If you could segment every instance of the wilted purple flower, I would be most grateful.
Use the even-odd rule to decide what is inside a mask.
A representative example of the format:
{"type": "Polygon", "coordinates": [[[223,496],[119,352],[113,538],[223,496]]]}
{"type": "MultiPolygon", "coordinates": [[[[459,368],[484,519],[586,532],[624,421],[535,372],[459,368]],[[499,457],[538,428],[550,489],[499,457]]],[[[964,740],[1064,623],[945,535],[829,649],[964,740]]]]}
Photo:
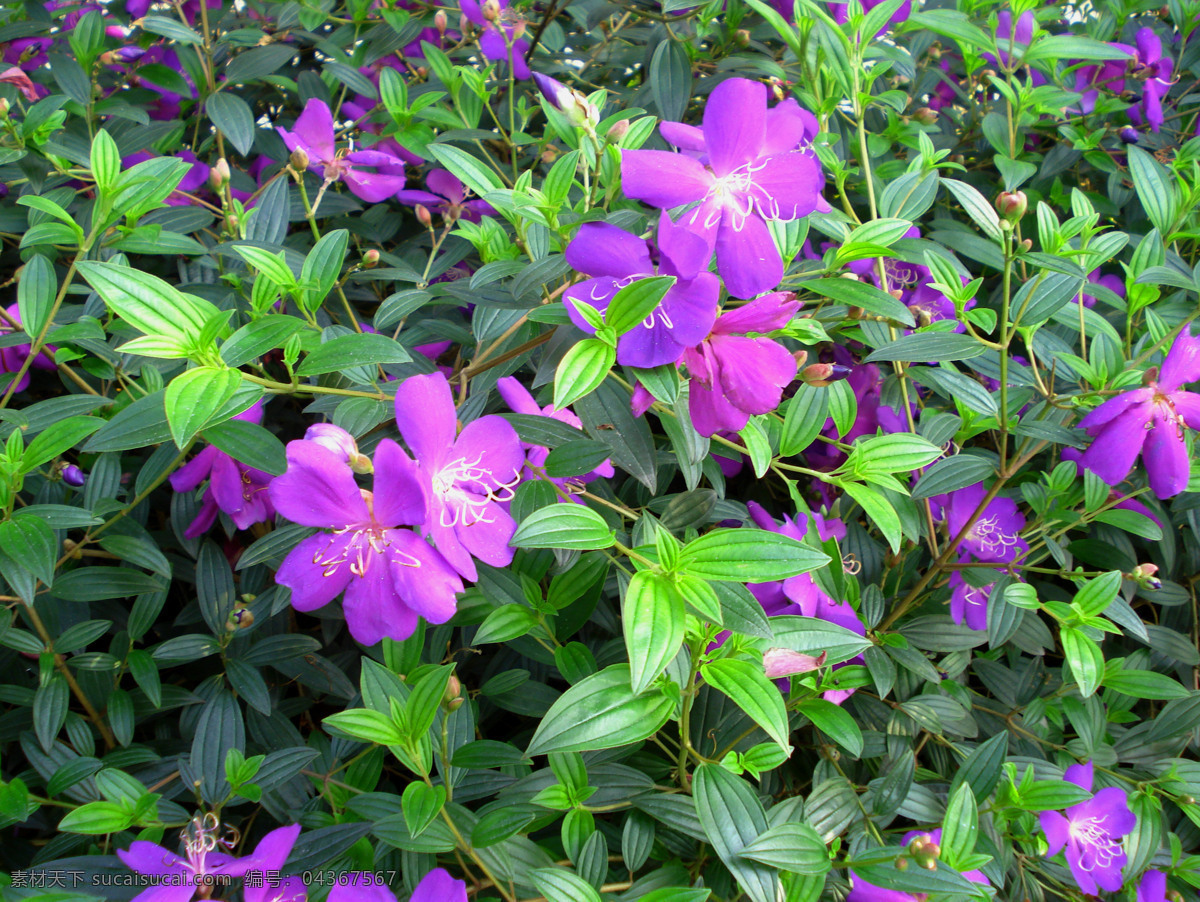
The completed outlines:
{"type": "Polygon", "coordinates": [[[486,0],[481,4],[475,0],[459,0],[462,14],[481,31],[479,38],[479,47],[489,61],[507,61],[512,67],[514,77],[519,80],[530,79],[531,73],[525,58],[531,47],[530,39],[524,36],[525,20],[510,5],[510,0],[486,0]]]}
{"type": "MultiPolygon", "coordinates": [[[[706,271],[711,254],[701,237],[673,223],[664,212],[660,217],[658,237],[659,274],[678,278],[656,309],[642,323],[617,339],[617,362],[645,369],[678,361],[686,349],[702,342],[715,324],[720,288],[717,277],[706,271]]],[[[656,274],[647,242],[609,223],[584,223],[566,249],[566,260],[574,269],[595,277],[569,287],[564,295],[567,312],[576,326],[591,334],[595,331],[579,311],[578,302],[586,303],[603,313],[618,291],[636,281],[656,274]]]]}
{"type": "MultiPolygon", "coordinates": [[[[519,414],[548,417],[578,429],[583,427],[581,420],[569,409],[558,410],[551,405],[541,408],[530,392],[514,377],[503,377],[497,381],[497,389],[512,411],[519,414]]],[[[615,472],[611,461],[606,460],[588,473],[571,477],[554,477],[549,480],[561,488],[574,502],[583,503],[575,497],[585,484],[596,478],[613,476],[615,472]]],[[[538,471],[542,472],[550,450],[542,446],[523,444],[527,463],[521,475],[525,479],[542,478],[538,471]]]]}
{"type": "MultiPolygon", "coordinates": [[[[13,373],[19,372],[30,354],[31,344],[21,344],[0,348],[0,372],[13,373]]],[[[47,345],[40,349],[31,366],[43,370],[52,371],[56,369],[53,355],[57,349],[47,345]]],[[[21,322],[18,304],[12,304],[6,308],[7,317],[20,326],[21,322]]],[[[30,381],[29,370],[27,369],[15,386],[14,391],[22,391],[28,387],[30,381]]],[[[0,321],[0,335],[11,333],[15,329],[6,321],[0,321]]]]}
{"type": "Polygon", "coordinates": [[[766,676],[771,679],[778,679],[816,670],[823,666],[827,657],[827,653],[823,652],[817,657],[782,648],[770,648],[764,654],[764,668],[766,676]]]}
{"type": "Polygon", "coordinates": [[[379,203],[396,194],[405,186],[404,165],[402,161],[388,154],[372,150],[359,150],[340,155],[334,144],[334,125],[331,110],[327,104],[316,98],[311,98],[290,132],[282,128],[276,128],[290,152],[303,151],[308,159],[308,168],[327,182],[345,181],[353,194],[370,203],[379,203]]]}
{"type": "Polygon", "coordinates": [[[153,877],[154,885],[135,896],[133,902],[187,902],[202,890],[202,899],[211,894],[213,877],[236,878],[259,866],[260,861],[276,859],[281,849],[285,860],[301,829],[299,825],[283,827],[268,833],[250,856],[240,859],[218,849],[229,849],[235,845],[235,840],[222,834],[220,824],[216,816],[210,813],[193,819],[180,835],[185,847],[185,858],[164,847],[142,840],[134,841],[128,850],[117,850],[117,854],[130,870],[153,877]]]}
{"type": "Polygon", "coordinates": [[[590,134],[594,134],[595,128],[599,121],[599,111],[596,106],[588,101],[585,95],[552,78],[536,71],[532,76],[534,81],[543,97],[573,125],[585,129],[590,134]]]}
{"type": "Polygon", "coordinates": [[[489,415],[472,421],[456,436],[456,413],[448,380],[442,373],[409,377],[400,385],[395,398],[396,419],[401,434],[416,458],[416,477],[424,494],[428,512],[422,529],[459,574],[472,581],[478,577],[473,557],[499,568],[512,561],[513,550],[508,544],[517,526],[504,504],[511,499],[526,457],[514,428],[499,416],[489,415]]]}
{"type": "Polygon", "coordinates": [[[418,615],[435,624],[445,623],[456,611],[456,594],[464,590],[461,580],[439,552],[406,526],[421,526],[427,518],[417,467],[394,441],[384,439],[375,452],[374,493],[359,489],[349,468],[335,453],[315,442],[293,441],[287,446],[288,470],[271,484],[271,498],[282,515],[299,524],[334,530],[306,538],[289,554],[276,574],[276,582],[292,589],[292,605],[305,612],[320,608],[345,591],[344,609],[350,634],[363,645],[373,645],[385,637],[403,641],[416,629],[418,615]]]}
{"type": "Polygon", "coordinates": [[[767,337],[750,338],[747,333],[768,333],[785,328],[801,305],[790,292],[776,292],[758,298],[739,308],[720,314],[708,338],[684,352],[682,359],[690,375],[689,410],[694,426],[701,435],[710,436],[723,429],[736,432],[744,428],[750,417],[775,410],[781,402],[783,389],[796,377],[797,365],[794,355],[777,342],[767,337]]]}
{"type": "Polygon", "coordinates": [[[705,143],[705,163],[687,154],[650,150],[626,150],[622,157],[622,178],[625,195],[665,210],[687,204],[699,204],[679,221],[702,236],[710,250],[715,248],[719,272],[729,293],[742,299],[776,288],[783,275],[782,261],[765,220],[793,220],[816,210],[823,180],[819,164],[811,154],[793,150],[803,133],[803,123],[796,121],[794,132],[782,141],[778,133],[767,137],[767,91],[763,84],[735,77],[721,83],[712,93],[705,108],[702,130],[705,143]]]}
{"type": "MultiPolygon", "coordinates": [[[[267,521],[274,517],[275,511],[267,489],[273,478],[270,474],[243,464],[211,444],[169,477],[173,489],[177,492],[193,491],[208,477],[209,482],[204,492],[200,511],[184,533],[185,538],[196,538],[208,531],[217,519],[218,510],[228,514],[238,529],[246,529],[255,523],[267,521]]],[[[262,402],[257,403],[233,418],[257,424],[261,423],[263,414],[262,402]]]]}
{"type": "Polygon", "coordinates": [[[423,205],[433,213],[437,213],[447,222],[464,221],[478,223],[482,216],[493,216],[497,214],[492,206],[480,199],[466,200],[466,187],[459,179],[447,170],[433,169],[426,174],[425,183],[429,191],[413,190],[400,190],[396,196],[397,200],[408,206],[423,205]]]}
{"type": "Polygon", "coordinates": [[[1142,452],[1150,487],[1159,498],[1168,498],[1183,492],[1188,483],[1190,466],[1183,429],[1200,425],[1200,394],[1181,390],[1181,386],[1200,379],[1200,340],[1185,328],[1176,339],[1155,379],[1153,370],[1147,372],[1148,382],[1145,387],[1114,396],[1085,416],[1077,425],[1092,434],[1093,442],[1078,460],[1081,466],[1092,471],[1109,485],[1116,485],[1129,474],[1138,456],[1142,452]]]}
{"type": "MultiPolygon", "coordinates": [[[[924,894],[915,894],[879,887],[868,883],[851,871],[851,890],[845,902],[917,902],[926,898],[924,894]]],[[[901,845],[908,846],[915,840],[921,839],[926,846],[939,847],[942,837],[942,827],[928,832],[911,831],[902,836],[901,845]]],[[[981,870],[962,871],[962,876],[973,882],[990,886],[990,881],[981,870]]]]}
{"type": "MultiPolygon", "coordinates": [[[[1049,844],[1048,855],[1055,855],[1065,847],[1067,862],[1079,888],[1087,895],[1096,896],[1101,889],[1111,892],[1121,889],[1124,883],[1121,871],[1128,858],[1119,839],[1132,832],[1138,822],[1128,807],[1125,791],[1111,786],[1095,793],[1091,799],[1066,809],[1065,814],[1055,811],[1043,811],[1038,818],[1049,844]]],[[[1063,779],[1090,791],[1093,784],[1093,763],[1068,767],[1063,779]]]]}
{"type": "MultiPolygon", "coordinates": [[[[997,497],[990,501],[978,518],[972,523],[960,546],[981,562],[1008,563],[1028,551],[1028,544],[1018,535],[1025,524],[1025,518],[1012,499],[997,497]]],[[[950,536],[957,536],[966,525],[986,494],[983,484],[978,483],[944,495],[944,508],[950,536]]]]}

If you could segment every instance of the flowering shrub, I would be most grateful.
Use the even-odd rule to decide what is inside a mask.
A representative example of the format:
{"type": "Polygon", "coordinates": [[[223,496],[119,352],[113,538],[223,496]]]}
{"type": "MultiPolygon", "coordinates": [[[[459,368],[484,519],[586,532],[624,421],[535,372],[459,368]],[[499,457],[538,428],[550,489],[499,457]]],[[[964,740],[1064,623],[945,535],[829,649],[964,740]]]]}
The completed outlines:
{"type": "Polygon", "coordinates": [[[0,869],[5,899],[500,902],[764,902],[1194,898],[1200,883],[1200,526],[1195,443],[1200,421],[1200,154],[1195,5],[864,2],[481,2],[447,8],[403,1],[55,0],[0,9],[0,211],[7,312],[0,314],[0,591],[0,869]]]}

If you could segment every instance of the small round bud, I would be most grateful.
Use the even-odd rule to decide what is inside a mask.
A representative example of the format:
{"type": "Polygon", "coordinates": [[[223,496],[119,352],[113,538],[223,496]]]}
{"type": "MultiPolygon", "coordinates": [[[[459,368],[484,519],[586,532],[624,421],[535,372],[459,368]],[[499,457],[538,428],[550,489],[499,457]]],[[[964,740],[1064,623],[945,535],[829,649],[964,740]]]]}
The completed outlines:
{"type": "Polygon", "coordinates": [[[908,869],[909,865],[908,859],[904,858],[897,858],[894,864],[895,868],[900,871],[904,871],[908,869]]]}
{"type": "Polygon", "coordinates": [[[218,192],[230,181],[231,174],[229,164],[225,158],[221,158],[217,162],[210,170],[209,179],[211,187],[218,192]]]}
{"type": "Polygon", "coordinates": [[[422,204],[415,205],[415,215],[422,226],[426,228],[430,228],[432,224],[432,217],[430,211],[422,204]]]}
{"type": "Polygon", "coordinates": [[[739,29],[735,32],[734,41],[737,46],[744,48],[748,47],[750,43],[750,32],[745,29],[739,29]]]}
{"type": "Polygon", "coordinates": [[[913,117],[916,121],[923,125],[934,125],[937,121],[940,113],[928,107],[921,107],[914,112],[913,117]]]}
{"type": "Polygon", "coordinates": [[[363,254],[362,264],[364,268],[372,268],[378,265],[381,259],[379,250],[374,248],[368,248],[363,254]]]}
{"type": "Polygon", "coordinates": [[[447,29],[448,21],[447,16],[444,10],[438,10],[434,18],[434,26],[438,33],[444,35],[447,29]]]}
{"type": "Polygon", "coordinates": [[[451,675],[447,684],[443,697],[443,703],[449,703],[455,701],[460,697],[462,690],[462,684],[456,676],[451,675]]]}
{"type": "Polygon", "coordinates": [[[1145,588],[1153,590],[1159,590],[1162,586],[1162,581],[1156,575],[1158,571],[1158,566],[1152,563],[1140,564],[1125,576],[1145,588]]]}
{"type": "Polygon", "coordinates": [[[501,16],[501,9],[498,0],[486,0],[481,9],[481,14],[486,21],[494,22],[501,16]]]}
{"type": "Polygon", "coordinates": [[[297,173],[301,173],[307,170],[309,166],[309,158],[307,153],[302,148],[298,148],[290,154],[289,161],[292,167],[297,173]]]}
{"type": "Polygon", "coordinates": [[[82,487],[86,482],[86,475],[82,469],[76,465],[72,464],[68,464],[62,468],[61,474],[63,482],[74,487],[82,487]]]}
{"type": "Polygon", "coordinates": [[[1122,142],[1126,144],[1138,144],[1140,136],[1137,130],[1129,125],[1120,129],[1118,134],[1122,142]]]}
{"type": "Polygon", "coordinates": [[[1019,220],[1025,215],[1028,205],[1027,198],[1023,191],[1007,192],[1000,193],[995,202],[995,207],[1000,216],[1007,221],[1012,222],[1019,220]]]}
{"type": "Polygon", "coordinates": [[[544,164],[549,165],[553,164],[560,154],[557,148],[553,146],[549,146],[543,150],[540,156],[541,159],[544,164]]]}
{"type": "Polygon", "coordinates": [[[254,616],[244,602],[240,601],[235,604],[235,608],[231,611],[227,620],[227,630],[231,632],[249,628],[254,622],[254,616]]]}
{"type": "Polygon", "coordinates": [[[10,107],[7,99],[0,97],[0,118],[7,118],[10,107]]]}
{"type": "Polygon", "coordinates": [[[613,124],[610,128],[606,136],[609,141],[613,143],[619,142],[628,132],[630,124],[628,119],[622,119],[613,124]]]}
{"type": "Polygon", "coordinates": [[[1027,238],[1022,240],[1020,244],[1021,249],[1026,252],[1031,251],[1033,244],[1031,239],[1027,238]]]}

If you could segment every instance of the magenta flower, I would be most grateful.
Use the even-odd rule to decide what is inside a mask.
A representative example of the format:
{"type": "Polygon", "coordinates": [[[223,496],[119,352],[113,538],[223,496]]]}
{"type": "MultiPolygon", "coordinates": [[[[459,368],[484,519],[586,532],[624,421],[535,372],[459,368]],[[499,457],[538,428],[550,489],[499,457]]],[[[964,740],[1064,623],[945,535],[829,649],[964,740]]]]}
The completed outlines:
{"type": "Polygon", "coordinates": [[[410,377],[401,384],[395,398],[396,419],[401,434],[416,458],[416,478],[423,492],[428,511],[421,528],[458,573],[472,581],[478,577],[473,557],[495,567],[505,566],[512,561],[513,550],[508,544],[517,526],[504,504],[511,499],[526,459],[514,428],[499,416],[489,415],[472,421],[456,436],[456,413],[448,381],[442,373],[410,377]]]}
{"type": "MultiPolygon", "coordinates": [[[[720,286],[717,277],[706,271],[711,254],[701,237],[673,223],[664,212],[660,218],[658,237],[659,265],[657,274],[678,277],[674,286],[667,292],[659,306],[642,323],[618,338],[617,361],[623,365],[646,368],[677,362],[687,348],[701,344],[716,322],[720,286]]],[[[589,333],[596,332],[575,306],[582,301],[603,313],[618,292],[631,283],[656,274],[647,242],[609,223],[584,223],[566,249],[566,260],[575,270],[595,276],[587,281],[573,285],[564,294],[567,312],[576,326],[589,333]]]]}
{"type": "MultiPolygon", "coordinates": [[[[887,280],[887,290],[900,293],[897,299],[909,307],[918,327],[942,320],[956,320],[955,332],[965,332],[965,327],[956,321],[957,312],[953,302],[929,283],[935,279],[928,267],[922,264],[909,263],[895,258],[884,258],[883,267],[887,280]]],[[[847,268],[862,280],[869,281],[882,289],[879,268],[874,260],[852,261],[847,268]]],[[[920,239],[919,228],[913,227],[905,234],[905,238],[920,239]]],[[[966,310],[976,306],[973,297],[963,306],[966,310]]],[[[964,286],[968,280],[964,277],[960,277],[964,286]]]]}
{"type": "MultiPolygon", "coordinates": [[[[530,392],[514,377],[502,377],[497,382],[497,390],[513,412],[520,414],[548,417],[578,429],[582,428],[582,421],[570,409],[558,410],[552,405],[540,407],[530,392]]],[[[584,484],[596,478],[613,476],[615,471],[611,462],[607,460],[588,473],[572,477],[555,477],[548,480],[560,488],[576,503],[582,503],[576,496],[583,488],[584,484]]],[[[522,478],[527,480],[540,478],[550,449],[536,445],[523,445],[526,458],[526,466],[522,473],[522,478]]]]}
{"type": "MultiPolygon", "coordinates": [[[[193,819],[180,835],[185,847],[184,858],[162,846],[142,840],[134,841],[128,850],[118,850],[117,854],[130,869],[153,879],[155,884],[135,896],[133,902],[190,902],[199,891],[201,899],[211,894],[213,878],[238,878],[251,869],[262,869],[264,862],[286,859],[301,829],[299,824],[280,828],[267,834],[250,856],[240,859],[218,849],[231,849],[237,840],[221,833],[220,823],[214,814],[193,819]]],[[[248,896],[246,902],[260,902],[248,896]]]]}
{"type": "Polygon", "coordinates": [[[439,552],[408,527],[425,523],[426,510],[416,467],[395,442],[384,439],[375,452],[374,493],[360,490],[348,465],[338,454],[315,442],[293,441],[287,445],[288,470],[270,484],[271,498],[282,515],[299,524],[333,530],[306,538],[289,554],[276,574],[276,582],[292,589],[292,605],[299,611],[319,609],[345,591],[344,607],[348,629],[355,640],[369,647],[385,637],[403,641],[416,629],[418,615],[435,624],[445,623],[456,612],[456,594],[464,590],[461,580],[439,552]]]}
{"type": "Polygon", "coordinates": [[[301,829],[298,824],[272,831],[261,840],[253,853],[243,861],[249,865],[245,873],[244,902],[306,902],[307,890],[302,878],[294,876],[275,879],[290,854],[301,829]]]}
{"type": "Polygon", "coordinates": [[[445,869],[437,868],[428,873],[417,886],[409,902],[467,902],[466,882],[453,878],[445,869]]]}
{"type": "MultiPolygon", "coordinates": [[[[851,890],[845,902],[916,902],[925,898],[924,894],[915,894],[883,888],[867,883],[851,871],[851,890]]],[[[943,831],[941,827],[928,832],[910,831],[902,837],[901,844],[907,846],[917,839],[923,840],[927,847],[940,845],[943,831]]],[[[961,875],[972,882],[990,886],[990,882],[984,873],[979,870],[964,871],[961,875]]]]}
{"type": "Polygon", "coordinates": [[[1200,425],[1200,394],[1181,390],[1181,386],[1200,379],[1200,340],[1186,329],[1176,339],[1156,378],[1153,369],[1147,372],[1145,387],[1117,395],[1087,414],[1078,424],[1093,437],[1092,443],[1079,459],[1080,466],[1093,471],[1108,485],[1115,485],[1127,477],[1141,452],[1151,488],[1159,498],[1168,498],[1183,492],[1189,480],[1190,463],[1183,428],[1200,425]]]}
{"type": "Polygon", "coordinates": [[[433,169],[426,174],[425,183],[429,191],[413,190],[400,190],[395,197],[403,204],[410,206],[423,205],[433,213],[440,215],[446,222],[463,221],[478,223],[482,216],[493,216],[497,214],[492,206],[480,199],[466,200],[466,187],[455,175],[443,169],[433,169]]]}
{"type": "Polygon", "coordinates": [[[1163,872],[1151,869],[1145,872],[1138,884],[1136,892],[1136,902],[1167,902],[1167,877],[1163,872]]]}
{"type": "MultiPolygon", "coordinates": [[[[31,345],[27,343],[0,348],[0,372],[18,373],[30,355],[31,345]]],[[[53,356],[56,349],[48,345],[40,349],[31,366],[42,370],[53,371],[56,367],[53,356]]],[[[6,313],[11,320],[20,326],[21,320],[18,305],[14,303],[6,308],[6,313]]],[[[23,391],[31,383],[28,368],[15,387],[13,391],[23,391]]],[[[1,321],[0,326],[0,335],[11,333],[15,329],[6,321],[1,321]]]]}
{"type": "MultiPolygon", "coordinates": [[[[1066,809],[1065,814],[1055,811],[1044,811],[1038,816],[1049,845],[1048,854],[1052,856],[1065,848],[1068,866],[1082,892],[1095,897],[1101,889],[1111,892],[1119,891],[1124,884],[1121,872],[1127,858],[1120,839],[1131,832],[1137,824],[1136,818],[1128,808],[1125,791],[1111,786],[1095,793],[1091,799],[1066,809]]],[[[1066,770],[1064,779],[1090,791],[1093,784],[1093,763],[1074,765],[1066,770]]]]}
{"type": "Polygon", "coordinates": [[[784,328],[801,306],[790,292],[777,292],[760,297],[741,307],[721,314],[707,339],[684,352],[682,359],[690,375],[689,410],[694,426],[701,435],[710,436],[723,429],[736,432],[744,428],[750,417],[775,410],[781,402],[783,389],[796,377],[797,364],[793,355],[779,343],[767,337],[750,338],[747,333],[767,333],[784,328]]]}
{"type": "MultiPolygon", "coordinates": [[[[998,497],[990,501],[981,514],[971,525],[960,547],[981,562],[1008,563],[1028,551],[1028,544],[1018,535],[1025,524],[1025,518],[1012,499],[998,497]]],[[[983,484],[979,483],[944,495],[944,509],[950,536],[957,536],[969,520],[986,494],[983,484]]]]}
{"type": "Polygon", "coordinates": [[[510,5],[510,0],[486,0],[481,4],[475,0],[460,0],[460,9],[464,16],[480,30],[479,47],[489,61],[507,61],[512,67],[513,76],[519,80],[530,79],[531,73],[525,58],[531,47],[530,38],[523,36],[526,22],[510,5]]]}
{"type": "MultiPolygon", "coordinates": [[[[246,529],[256,523],[271,520],[276,513],[267,489],[273,479],[269,473],[247,466],[211,444],[169,477],[172,488],[177,492],[193,491],[207,478],[209,482],[204,492],[200,511],[184,533],[185,538],[197,538],[209,530],[215,522],[219,511],[228,514],[238,529],[246,529]]],[[[264,414],[260,401],[233,418],[257,424],[261,423],[264,414]]]]}
{"type": "Polygon", "coordinates": [[[987,630],[987,605],[999,574],[998,570],[992,581],[981,587],[977,587],[966,581],[961,571],[954,571],[948,583],[951,589],[950,613],[955,623],[960,624],[964,623],[973,630],[982,631],[987,630]]]}
{"type": "Polygon", "coordinates": [[[1137,51],[1131,66],[1132,77],[1143,85],[1140,109],[1136,106],[1130,109],[1129,116],[1135,125],[1140,125],[1143,116],[1153,132],[1158,132],[1164,121],[1162,101],[1173,83],[1173,64],[1171,59],[1163,54],[1161,40],[1152,28],[1144,27],[1137,32],[1135,39],[1137,51]]]}
{"type": "Polygon", "coordinates": [[[290,152],[302,151],[308,157],[308,168],[327,182],[344,181],[352,193],[370,203],[379,203],[396,194],[405,186],[404,165],[402,161],[388,154],[372,150],[359,150],[340,155],[335,147],[333,118],[329,105],[312,97],[296,122],[293,131],[276,128],[290,152]]]}
{"type": "Polygon", "coordinates": [[[790,149],[802,138],[804,126],[798,118],[787,139],[776,133],[768,137],[767,89],[763,84],[735,77],[719,84],[710,96],[703,115],[704,163],[689,154],[650,150],[627,150],[622,156],[622,179],[626,195],[665,210],[688,204],[699,204],[679,221],[702,236],[710,249],[716,250],[718,270],[730,295],[746,299],[777,287],[783,275],[782,260],[767,227],[766,220],[793,220],[816,210],[823,180],[819,164],[811,154],[790,149]]]}

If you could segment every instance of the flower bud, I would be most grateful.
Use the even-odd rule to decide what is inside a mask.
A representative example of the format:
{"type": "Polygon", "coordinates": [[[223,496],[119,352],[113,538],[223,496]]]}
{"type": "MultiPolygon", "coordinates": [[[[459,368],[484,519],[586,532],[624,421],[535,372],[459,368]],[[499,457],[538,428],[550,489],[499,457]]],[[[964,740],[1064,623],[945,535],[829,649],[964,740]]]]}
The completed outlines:
{"type": "Polygon", "coordinates": [[[465,36],[470,35],[473,31],[473,24],[465,15],[461,15],[459,22],[459,31],[465,36]]]}
{"type": "Polygon", "coordinates": [[[373,464],[367,456],[360,453],[355,440],[347,431],[333,424],[319,423],[309,427],[304,436],[304,441],[310,441],[323,447],[335,454],[339,459],[348,464],[355,473],[368,474],[373,472],[373,464]]]}
{"type": "Polygon", "coordinates": [[[534,73],[533,78],[540,92],[549,104],[565,116],[572,125],[585,129],[589,134],[594,133],[595,127],[599,120],[599,112],[595,105],[588,102],[583,94],[541,73],[534,73]]]}
{"type": "Polygon", "coordinates": [[[77,466],[73,464],[68,464],[62,468],[61,474],[63,482],[74,487],[82,487],[86,481],[86,474],[77,466]]]}
{"type": "Polygon", "coordinates": [[[913,117],[918,122],[923,125],[934,125],[940,116],[938,112],[928,107],[921,107],[914,112],[913,117]]]}
{"type": "Polygon", "coordinates": [[[372,248],[368,248],[363,254],[362,264],[364,268],[372,268],[378,265],[380,261],[380,253],[378,249],[372,248]]]}
{"type": "Polygon", "coordinates": [[[628,119],[622,119],[613,124],[610,128],[606,136],[608,141],[612,143],[619,143],[628,132],[630,124],[628,119]]]}
{"type": "Polygon", "coordinates": [[[824,387],[834,382],[839,381],[849,375],[851,369],[845,365],[826,363],[814,363],[804,368],[799,375],[802,382],[817,387],[824,387]]]}
{"type": "Polygon", "coordinates": [[[434,18],[434,26],[438,33],[442,35],[446,32],[448,23],[447,16],[444,10],[439,9],[434,18]]]}
{"type": "Polygon", "coordinates": [[[1012,222],[1019,220],[1023,217],[1027,209],[1028,203],[1026,195],[1021,191],[1003,192],[997,197],[995,204],[997,211],[1003,219],[1012,222]]]}
{"type": "Polygon", "coordinates": [[[1125,576],[1145,588],[1153,590],[1159,590],[1162,586],[1162,581],[1156,575],[1159,569],[1157,565],[1150,563],[1140,564],[1125,576]]]}
{"type": "Polygon", "coordinates": [[[1121,140],[1126,144],[1138,144],[1140,136],[1137,130],[1129,125],[1120,129],[1118,134],[1121,140]]]}
{"type": "Polygon", "coordinates": [[[734,43],[741,48],[745,48],[749,46],[750,42],[750,32],[745,29],[739,29],[735,32],[734,39],[734,43]]]}
{"type": "Polygon", "coordinates": [[[415,215],[422,226],[426,228],[430,228],[432,224],[432,217],[430,211],[422,204],[415,205],[415,215]]]}
{"type": "Polygon", "coordinates": [[[1020,245],[1022,251],[1027,252],[1031,251],[1033,244],[1031,239],[1027,238],[1023,239],[1020,245]]]}
{"type": "Polygon", "coordinates": [[[553,164],[559,155],[558,149],[552,145],[545,148],[540,155],[542,162],[547,165],[553,164]]]}
{"type": "Polygon", "coordinates": [[[225,158],[220,158],[210,171],[209,178],[211,187],[216,191],[220,192],[223,188],[230,180],[231,175],[228,163],[225,158]]]}
{"type": "Polygon", "coordinates": [[[291,153],[289,160],[291,166],[298,174],[307,170],[309,166],[309,157],[305,150],[298,148],[291,153]]]}
{"type": "Polygon", "coordinates": [[[815,657],[784,648],[771,648],[764,655],[764,669],[766,676],[770,679],[776,679],[816,670],[825,664],[827,653],[823,651],[819,657],[815,657]]]}
{"type": "Polygon", "coordinates": [[[913,858],[923,868],[930,870],[936,870],[936,861],[940,854],[940,847],[929,834],[923,834],[914,838],[909,845],[909,851],[913,858]]]}
{"type": "Polygon", "coordinates": [[[254,622],[254,616],[244,601],[238,601],[229,615],[226,624],[227,630],[231,632],[249,628],[254,622]]]}
{"type": "Polygon", "coordinates": [[[498,0],[486,0],[481,9],[481,14],[486,21],[494,22],[501,16],[501,9],[498,0]]]}
{"type": "Polygon", "coordinates": [[[0,119],[4,119],[8,117],[9,110],[10,108],[9,103],[6,98],[0,97],[0,119]]]}

